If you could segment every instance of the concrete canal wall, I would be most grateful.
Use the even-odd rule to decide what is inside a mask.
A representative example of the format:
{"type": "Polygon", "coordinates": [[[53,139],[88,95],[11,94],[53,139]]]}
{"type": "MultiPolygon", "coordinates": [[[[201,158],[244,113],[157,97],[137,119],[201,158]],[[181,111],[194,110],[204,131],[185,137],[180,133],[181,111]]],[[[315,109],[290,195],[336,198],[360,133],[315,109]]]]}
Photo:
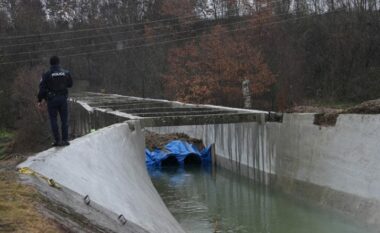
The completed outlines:
{"type": "Polygon", "coordinates": [[[28,168],[37,173],[39,177],[44,177],[54,180],[62,189],[49,188],[48,191],[55,190],[54,195],[66,196],[60,200],[60,208],[77,208],[76,213],[88,217],[95,214],[107,215],[107,219],[111,219],[114,223],[100,221],[96,216],[93,222],[103,227],[108,226],[103,232],[153,232],[160,233],[165,232],[177,233],[184,232],[178,223],[168,210],[152,184],[145,165],[145,141],[138,121],[130,121],[127,123],[115,124],[79,138],[72,141],[70,146],[61,148],[53,148],[37,154],[18,166],[20,168],[28,168]],[[83,200],[88,195],[90,202],[90,208],[82,201],[72,206],[72,200],[78,196],[83,200]]]}
{"type": "Polygon", "coordinates": [[[152,127],[146,129],[159,133],[168,133],[181,132],[203,140],[205,144],[215,143],[215,148],[219,165],[280,189],[296,196],[314,200],[323,206],[331,207],[370,224],[380,225],[380,115],[358,115],[352,114],[340,115],[335,126],[325,127],[314,125],[314,114],[285,114],[282,122],[218,124],[212,125],[196,125],[168,127],[152,127]]]}

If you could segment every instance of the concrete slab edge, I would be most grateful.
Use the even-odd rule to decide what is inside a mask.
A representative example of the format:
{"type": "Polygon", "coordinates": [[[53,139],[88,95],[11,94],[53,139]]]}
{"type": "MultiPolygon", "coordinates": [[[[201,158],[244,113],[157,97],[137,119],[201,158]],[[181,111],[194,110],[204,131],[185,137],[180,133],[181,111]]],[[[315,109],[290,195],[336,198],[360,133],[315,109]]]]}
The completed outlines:
{"type": "Polygon", "coordinates": [[[159,99],[145,98],[140,97],[128,96],[116,94],[103,94],[92,92],[86,92],[93,95],[109,95],[117,97],[127,97],[131,99],[138,100],[144,100],[156,102],[169,103],[182,106],[195,107],[199,107],[199,106],[211,108],[216,109],[220,109],[232,111],[237,111],[249,113],[262,113],[266,114],[269,112],[265,111],[250,109],[245,109],[228,107],[215,105],[193,104],[185,103],[178,101],[171,101],[163,99],[159,99]]]}
{"type": "Polygon", "coordinates": [[[105,232],[114,233],[122,232],[129,233],[148,233],[148,231],[127,219],[126,223],[124,225],[118,221],[118,215],[98,204],[92,201],[87,205],[84,200],[83,196],[61,185],[59,190],[48,185],[46,181],[34,176],[24,175],[20,175],[20,179],[23,184],[30,185],[36,188],[36,189],[42,196],[42,203],[44,208],[40,211],[56,220],[61,224],[74,232],[78,232],[105,233],[105,232]]]}

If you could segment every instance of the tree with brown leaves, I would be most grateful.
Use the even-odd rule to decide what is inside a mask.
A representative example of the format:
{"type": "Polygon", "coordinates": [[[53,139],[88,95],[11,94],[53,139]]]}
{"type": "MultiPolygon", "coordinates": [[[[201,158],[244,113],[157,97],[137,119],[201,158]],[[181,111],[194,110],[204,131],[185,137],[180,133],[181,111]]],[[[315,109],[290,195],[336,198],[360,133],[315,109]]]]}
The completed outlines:
{"type": "Polygon", "coordinates": [[[225,28],[221,26],[215,26],[212,30],[210,34],[204,34],[199,41],[193,41],[186,44],[182,47],[178,47],[170,50],[168,59],[169,71],[165,76],[166,86],[166,93],[169,97],[188,102],[220,104],[234,106],[241,106],[243,102],[242,98],[241,85],[244,80],[249,80],[252,94],[257,96],[269,91],[270,86],[275,83],[275,76],[270,70],[264,60],[259,51],[246,40],[245,36],[238,34],[232,34],[225,28]]]}

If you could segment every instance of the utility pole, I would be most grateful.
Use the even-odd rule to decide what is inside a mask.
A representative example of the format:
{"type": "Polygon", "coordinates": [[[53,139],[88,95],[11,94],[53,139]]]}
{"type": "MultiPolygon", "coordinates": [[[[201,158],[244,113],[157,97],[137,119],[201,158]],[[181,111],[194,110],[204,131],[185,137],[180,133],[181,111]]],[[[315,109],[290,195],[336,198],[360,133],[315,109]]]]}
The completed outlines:
{"type": "Polygon", "coordinates": [[[245,79],[242,83],[242,89],[244,100],[244,108],[251,109],[252,107],[251,95],[250,86],[249,88],[250,81],[247,79],[245,79]]]}

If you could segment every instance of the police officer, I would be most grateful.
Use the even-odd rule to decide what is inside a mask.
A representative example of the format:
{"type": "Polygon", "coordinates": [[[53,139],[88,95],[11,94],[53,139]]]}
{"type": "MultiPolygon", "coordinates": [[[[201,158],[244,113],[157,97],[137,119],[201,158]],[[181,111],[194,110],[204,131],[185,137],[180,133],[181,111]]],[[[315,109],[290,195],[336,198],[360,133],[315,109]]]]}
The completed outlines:
{"type": "Polygon", "coordinates": [[[68,137],[68,105],[67,101],[68,95],[68,88],[72,87],[73,83],[72,78],[69,71],[65,70],[60,67],[60,59],[56,56],[52,56],[50,59],[50,70],[43,74],[41,81],[39,85],[38,102],[38,106],[41,110],[42,106],[42,101],[45,100],[47,104],[51,127],[53,134],[55,140],[52,146],[69,146],[68,137]],[[57,116],[59,112],[61,121],[62,141],[60,140],[60,136],[57,121],[57,116]]]}

